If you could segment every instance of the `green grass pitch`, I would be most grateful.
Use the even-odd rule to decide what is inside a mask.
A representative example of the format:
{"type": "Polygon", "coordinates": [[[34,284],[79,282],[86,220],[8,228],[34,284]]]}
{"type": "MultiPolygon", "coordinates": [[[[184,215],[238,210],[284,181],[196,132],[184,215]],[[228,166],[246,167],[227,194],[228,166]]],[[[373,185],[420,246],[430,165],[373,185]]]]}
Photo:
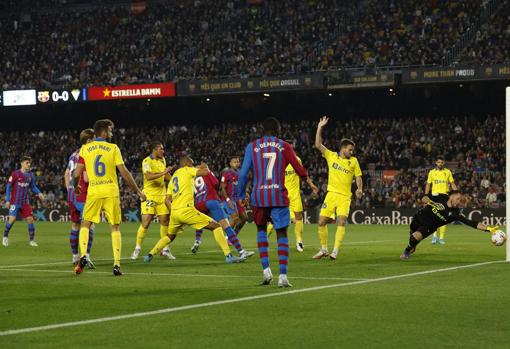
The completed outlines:
{"type": "MultiPolygon", "coordinates": [[[[8,330],[58,324],[202,304],[202,306],[157,314],[16,334],[0,336],[0,348],[221,348],[232,347],[255,348],[394,348],[399,346],[418,348],[508,348],[510,329],[510,265],[504,262],[457,268],[473,264],[504,260],[505,248],[492,246],[488,235],[463,226],[448,226],[447,245],[434,247],[427,238],[409,261],[400,261],[399,256],[408,239],[407,226],[348,225],[345,242],[337,261],[311,259],[318,245],[316,226],[305,225],[305,253],[295,252],[293,232],[289,234],[291,247],[289,279],[295,286],[290,289],[278,289],[275,282],[269,287],[260,286],[261,270],[257,254],[243,264],[227,265],[210,232],[204,232],[204,241],[197,256],[189,253],[195,234],[188,228],[174,243],[172,249],[178,260],[170,261],[157,257],[150,265],[128,259],[134,247],[137,224],[123,224],[123,277],[115,278],[111,273],[111,243],[107,225],[97,227],[92,255],[97,267],[77,277],[73,275],[68,240],[68,223],[36,223],[38,248],[29,247],[25,223],[19,222],[12,228],[9,248],[0,247],[0,335],[8,330]],[[234,302],[205,303],[244,298],[234,302]]],[[[255,227],[249,224],[240,235],[241,243],[255,251],[255,227]]],[[[148,232],[143,253],[153,246],[159,235],[159,227],[153,224],[148,232]]],[[[270,241],[272,271],[277,278],[276,238],[273,234],[270,241]]],[[[334,227],[330,226],[330,244],[334,237],[334,227]]]]}

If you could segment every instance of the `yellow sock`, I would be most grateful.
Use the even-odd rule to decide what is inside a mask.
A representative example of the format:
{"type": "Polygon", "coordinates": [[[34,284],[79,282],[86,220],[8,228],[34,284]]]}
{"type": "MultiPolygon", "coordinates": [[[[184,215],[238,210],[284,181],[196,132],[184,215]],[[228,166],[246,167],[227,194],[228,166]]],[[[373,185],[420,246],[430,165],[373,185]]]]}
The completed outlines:
{"type": "Polygon", "coordinates": [[[155,255],[158,253],[171,242],[170,238],[168,236],[164,236],[166,237],[161,238],[149,253],[153,255],[155,255]]]}
{"type": "Polygon", "coordinates": [[[446,228],[446,226],[441,226],[440,228],[439,226],[438,232],[439,230],[439,235],[440,239],[444,239],[446,228]]]}
{"type": "Polygon", "coordinates": [[[339,249],[344,238],[346,230],[345,226],[337,226],[335,238],[334,250],[335,250],[339,249]]]}
{"type": "Polygon", "coordinates": [[[328,229],[326,224],[325,226],[321,227],[321,226],[318,227],[319,241],[320,239],[321,248],[327,250],[328,246],[328,229]]]}
{"type": "Polygon", "coordinates": [[[296,243],[302,243],[303,241],[303,236],[304,224],[302,220],[297,220],[295,224],[295,229],[296,243]]]}
{"type": "Polygon", "coordinates": [[[225,256],[226,256],[231,253],[229,247],[227,243],[224,235],[223,230],[221,227],[219,227],[215,229],[214,228],[213,232],[215,240],[222,250],[225,256]]]}
{"type": "Polygon", "coordinates": [[[88,243],[89,241],[89,228],[80,228],[79,235],[79,239],[80,251],[81,257],[82,257],[86,256],[88,243]]]}
{"type": "Polygon", "coordinates": [[[274,228],[273,224],[272,223],[268,223],[267,226],[267,234],[269,235],[273,232],[274,228]]]}
{"type": "Polygon", "coordinates": [[[168,226],[160,225],[160,238],[162,238],[166,236],[168,231],[168,226]]]}
{"type": "Polygon", "coordinates": [[[147,231],[148,230],[142,227],[144,226],[140,225],[137,232],[136,243],[136,247],[141,247],[143,243],[147,231]]]}
{"type": "Polygon", "coordinates": [[[114,265],[120,266],[121,252],[122,241],[121,238],[121,232],[119,231],[115,231],[111,233],[112,243],[113,254],[114,260],[114,265]]]}
{"type": "Polygon", "coordinates": [[[433,237],[436,238],[437,236],[437,232],[436,230],[433,234],[433,237]]]}

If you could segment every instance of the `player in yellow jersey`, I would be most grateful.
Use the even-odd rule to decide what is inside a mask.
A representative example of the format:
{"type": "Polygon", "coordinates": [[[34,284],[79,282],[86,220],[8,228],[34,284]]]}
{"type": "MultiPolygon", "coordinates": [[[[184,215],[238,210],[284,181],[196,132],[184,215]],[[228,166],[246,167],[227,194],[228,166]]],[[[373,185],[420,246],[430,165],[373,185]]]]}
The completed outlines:
{"type": "MultiPolygon", "coordinates": [[[[294,229],[296,240],[296,248],[298,252],[304,252],[303,235],[304,228],[303,215],[303,205],[301,196],[300,183],[301,183],[300,178],[296,173],[293,167],[289,164],[285,170],[285,186],[288,192],[289,204],[291,223],[295,225],[294,229]]],[[[315,195],[320,191],[311,180],[307,182],[315,195]]],[[[274,229],[273,225],[269,222],[267,229],[269,236],[274,229]]],[[[289,140],[288,143],[292,144],[294,149],[296,148],[295,142],[289,140]]],[[[302,163],[300,158],[298,157],[299,163],[302,163]]]]}
{"type": "MultiPolygon", "coordinates": [[[[144,159],[142,163],[143,183],[143,191],[148,199],[141,203],[141,223],[137,231],[136,244],[135,249],[132,254],[131,259],[138,259],[146,233],[155,215],[157,216],[160,224],[160,238],[166,236],[168,228],[170,212],[165,203],[166,191],[165,180],[170,180],[171,177],[169,173],[171,168],[166,166],[166,161],[164,155],[164,147],[161,142],[155,141],[150,144],[151,154],[144,159]]],[[[167,246],[162,251],[162,255],[170,259],[175,259],[167,246]]]]}
{"type": "Polygon", "coordinates": [[[112,133],[114,125],[110,119],[97,120],[94,127],[95,140],[82,146],[80,150],[80,160],[74,172],[75,193],[79,196],[80,190],[78,185],[81,174],[86,168],[89,183],[87,197],[83,213],[79,235],[79,241],[81,257],[74,270],[76,274],[82,273],[87,263],[86,255],[89,236],[89,230],[92,223],[99,223],[101,219],[101,212],[104,212],[106,218],[111,227],[111,233],[114,262],[113,275],[118,276],[122,275],[120,268],[121,248],[121,234],[119,228],[121,221],[121,212],[117,170],[133,191],[137,193],[141,200],[145,202],[145,194],[140,190],[128,169],[125,166],[120,150],[116,144],[106,141],[112,138],[112,133]]]}
{"type": "Polygon", "coordinates": [[[328,167],[328,183],[327,194],[321,209],[319,219],[319,226],[318,230],[321,247],[318,253],[312,257],[315,259],[320,259],[328,256],[328,237],[327,224],[337,220],[337,227],[334,248],[329,257],[334,260],[336,259],[342,242],[345,235],[345,229],[350,207],[352,194],[351,190],[353,179],[355,178],[357,189],[355,194],[359,199],[362,195],[362,173],[357,159],[352,156],[355,144],[351,139],[342,139],[340,143],[340,150],[338,153],[328,150],[322,143],[322,131],[328,122],[328,117],[322,117],[318,124],[315,141],[315,146],[327,161],[328,167]]]}
{"type": "Polygon", "coordinates": [[[213,231],[214,236],[216,241],[223,251],[226,258],[227,263],[243,262],[244,258],[239,258],[234,256],[230,253],[230,249],[224,237],[223,230],[218,222],[196,209],[194,199],[195,177],[200,176],[207,176],[210,172],[206,164],[202,164],[197,168],[193,166],[193,160],[187,156],[182,156],[179,162],[180,168],[173,175],[168,186],[166,200],[168,205],[171,206],[171,215],[167,235],[160,239],[148,255],[144,257],[144,261],[148,263],[152,261],[154,255],[158,253],[175,239],[178,233],[182,231],[185,226],[189,225],[196,229],[207,229],[213,231]]]}
{"type": "MultiPolygon", "coordinates": [[[[430,193],[433,195],[444,194],[448,194],[451,186],[451,190],[458,190],[453,178],[451,171],[445,167],[445,161],[443,156],[437,156],[436,161],[436,168],[429,171],[426,184],[425,191],[425,195],[429,195],[430,193]]],[[[445,243],[444,237],[446,229],[446,225],[442,225],[433,235],[432,244],[438,244],[444,245],[445,243]],[[439,240],[437,235],[439,231],[439,240]]]]}

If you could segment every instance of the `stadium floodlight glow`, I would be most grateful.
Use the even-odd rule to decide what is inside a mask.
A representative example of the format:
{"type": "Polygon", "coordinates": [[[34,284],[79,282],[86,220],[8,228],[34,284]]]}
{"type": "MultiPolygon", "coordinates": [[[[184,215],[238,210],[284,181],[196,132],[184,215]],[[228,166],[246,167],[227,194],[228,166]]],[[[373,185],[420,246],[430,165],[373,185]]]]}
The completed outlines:
{"type": "MultiPolygon", "coordinates": [[[[510,87],[506,87],[506,110],[505,125],[506,129],[505,136],[506,149],[505,170],[506,182],[505,186],[506,204],[506,230],[508,233],[508,220],[510,216],[510,192],[508,186],[510,175],[510,163],[509,159],[510,155],[510,97],[510,87]]],[[[510,262],[510,241],[507,241],[506,246],[506,261],[510,262]]]]}
{"type": "Polygon", "coordinates": [[[263,96],[266,97],[270,97],[270,94],[268,93],[264,93],[263,96]]]}
{"type": "Polygon", "coordinates": [[[332,93],[328,93],[329,98],[330,97],[334,95],[332,93]]]}

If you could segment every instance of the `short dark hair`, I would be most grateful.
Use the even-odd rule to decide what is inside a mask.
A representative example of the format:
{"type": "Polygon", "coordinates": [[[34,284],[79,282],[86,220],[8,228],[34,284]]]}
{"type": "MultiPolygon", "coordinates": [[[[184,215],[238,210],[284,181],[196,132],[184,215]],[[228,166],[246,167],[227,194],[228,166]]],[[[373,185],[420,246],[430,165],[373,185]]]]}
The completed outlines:
{"type": "Polygon", "coordinates": [[[94,125],[94,132],[97,137],[101,132],[105,131],[108,131],[108,128],[114,126],[114,122],[109,119],[100,119],[102,120],[97,120],[94,125]]]}
{"type": "Polygon", "coordinates": [[[234,159],[240,159],[240,156],[238,155],[231,155],[230,157],[230,161],[232,161],[234,159]]]}
{"type": "Polygon", "coordinates": [[[31,162],[32,160],[32,158],[30,156],[26,155],[25,155],[21,157],[21,161],[19,162],[22,162],[27,161],[27,160],[31,162]]]}
{"type": "Polygon", "coordinates": [[[262,126],[265,133],[276,134],[280,128],[280,124],[279,120],[273,117],[266,118],[263,122],[262,126]]]}
{"type": "Polygon", "coordinates": [[[152,141],[149,146],[150,148],[150,152],[154,151],[158,146],[162,146],[163,148],[163,146],[162,142],[158,141],[152,141]]]}
{"type": "Polygon", "coordinates": [[[355,142],[350,139],[346,138],[342,138],[344,139],[341,139],[340,144],[340,148],[347,147],[345,146],[352,145],[353,147],[355,146],[355,142]]]}
{"type": "Polygon", "coordinates": [[[81,131],[80,136],[80,144],[83,145],[87,143],[87,141],[94,138],[94,130],[90,128],[89,128],[81,131]]]}
{"type": "Polygon", "coordinates": [[[445,157],[443,155],[439,155],[436,157],[436,161],[439,160],[445,161],[445,157]]]}

